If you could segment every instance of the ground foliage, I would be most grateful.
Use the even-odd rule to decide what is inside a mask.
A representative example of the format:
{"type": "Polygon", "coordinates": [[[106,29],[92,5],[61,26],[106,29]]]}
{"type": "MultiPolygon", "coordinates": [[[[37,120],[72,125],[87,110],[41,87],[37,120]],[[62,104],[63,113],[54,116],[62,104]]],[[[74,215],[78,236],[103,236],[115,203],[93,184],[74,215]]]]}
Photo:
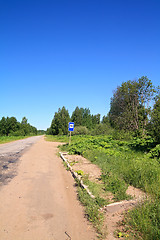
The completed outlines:
{"type": "Polygon", "coordinates": [[[17,140],[23,139],[29,137],[27,136],[0,136],[0,144],[2,144],[10,142],[17,140]]]}
{"type": "Polygon", "coordinates": [[[160,195],[160,176],[159,153],[159,145],[157,145],[152,138],[148,137],[146,140],[137,138],[129,141],[112,139],[114,138],[111,136],[74,136],[70,145],[67,144],[62,146],[62,150],[69,151],[70,154],[78,154],[82,155],[101,168],[102,170],[101,180],[103,181],[106,191],[111,191],[114,195],[115,200],[118,201],[127,198],[126,191],[128,185],[132,185],[145,191],[151,197],[150,201],[129,212],[127,219],[127,224],[141,235],[147,240],[152,239],[160,239],[160,234],[159,227],[160,221],[159,217],[160,195]]]}

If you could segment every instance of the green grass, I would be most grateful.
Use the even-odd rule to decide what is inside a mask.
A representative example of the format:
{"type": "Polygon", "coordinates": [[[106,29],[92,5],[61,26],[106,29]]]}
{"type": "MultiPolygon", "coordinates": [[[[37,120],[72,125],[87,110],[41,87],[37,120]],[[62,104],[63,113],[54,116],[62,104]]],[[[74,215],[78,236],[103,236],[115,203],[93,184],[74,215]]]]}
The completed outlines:
{"type": "Polygon", "coordinates": [[[101,208],[102,207],[105,205],[109,204],[109,200],[107,199],[108,195],[104,190],[104,188],[103,184],[99,184],[95,182],[89,180],[88,175],[83,175],[82,179],[83,179],[84,184],[88,186],[89,189],[95,197],[97,202],[101,208]]]}
{"type": "Polygon", "coordinates": [[[2,144],[10,142],[17,140],[23,139],[29,137],[27,136],[0,136],[0,144],[2,144]]]}
{"type": "MultiPolygon", "coordinates": [[[[71,154],[77,154],[82,155],[101,168],[102,172],[101,179],[104,185],[104,189],[103,190],[112,192],[116,201],[117,201],[129,198],[126,194],[126,190],[129,185],[139,188],[146,192],[150,197],[151,200],[145,202],[131,211],[126,216],[126,224],[130,232],[132,232],[133,239],[138,239],[151,240],[156,240],[160,239],[160,171],[159,158],[151,158],[149,153],[150,149],[149,146],[146,153],[142,147],[142,140],[140,143],[140,149],[135,150],[133,143],[135,142],[116,140],[109,136],[73,136],[71,145],[66,144],[60,147],[62,151],[67,151],[71,154]],[[139,150],[143,149],[143,151],[139,150]]],[[[86,211],[91,221],[98,222],[99,217],[95,214],[102,203],[103,200],[96,201],[96,200],[90,202],[87,195],[81,190],[79,190],[80,199],[86,207],[86,211]]],[[[95,185],[93,183],[87,182],[91,191],[96,195],[101,189],[97,190],[95,185]]],[[[143,142],[143,146],[149,143],[143,142]]],[[[60,139],[65,142],[64,137],[60,139]]]]}
{"type": "Polygon", "coordinates": [[[85,189],[83,189],[80,187],[78,187],[78,196],[81,203],[85,206],[85,210],[86,216],[90,222],[92,222],[98,233],[100,238],[104,238],[103,237],[105,233],[103,231],[103,224],[104,216],[99,210],[101,203],[101,202],[98,198],[94,199],[91,198],[88,194],[85,189]]]}
{"type": "Polygon", "coordinates": [[[68,143],[69,141],[69,137],[65,135],[61,136],[55,135],[56,136],[50,135],[46,135],[45,138],[47,141],[56,142],[63,142],[68,143]]]}
{"type": "Polygon", "coordinates": [[[151,200],[149,200],[142,204],[138,206],[134,209],[128,212],[124,221],[124,231],[127,231],[129,235],[134,235],[136,240],[138,239],[149,240],[159,240],[160,238],[160,199],[155,198],[157,199],[151,200]]]}

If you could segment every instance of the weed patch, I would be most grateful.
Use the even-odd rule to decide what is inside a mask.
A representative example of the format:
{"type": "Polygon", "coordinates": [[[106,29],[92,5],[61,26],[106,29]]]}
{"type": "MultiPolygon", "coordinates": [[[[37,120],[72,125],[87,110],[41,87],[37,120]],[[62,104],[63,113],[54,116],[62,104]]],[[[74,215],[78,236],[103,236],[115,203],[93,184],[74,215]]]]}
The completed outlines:
{"type": "Polygon", "coordinates": [[[153,200],[155,201],[147,201],[143,204],[139,205],[139,206],[128,213],[126,217],[126,224],[132,227],[135,231],[135,232],[139,232],[139,235],[142,235],[142,239],[145,240],[152,240],[150,239],[159,240],[160,238],[160,200],[158,199],[153,200]]]}
{"type": "Polygon", "coordinates": [[[9,142],[18,140],[27,138],[30,136],[0,136],[0,144],[3,144],[9,142]]]}
{"type": "Polygon", "coordinates": [[[79,199],[81,202],[85,207],[86,216],[90,222],[92,222],[94,226],[97,230],[97,231],[101,236],[103,235],[102,230],[103,222],[104,218],[103,214],[99,211],[100,206],[100,202],[98,202],[98,199],[94,199],[90,198],[90,197],[86,191],[80,187],[78,187],[78,195],[79,199]]]}
{"type": "Polygon", "coordinates": [[[127,186],[130,185],[141,189],[149,195],[151,200],[141,204],[126,215],[126,225],[128,229],[126,231],[124,235],[121,230],[119,233],[119,238],[122,232],[124,240],[129,231],[130,239],[156,240],[160,239],[160,177],[159,154],[160,150],[158,145],[156,146],[152,138],[142,139],[134,139],[127,142],[123,140],[116,140],[110,136],[84,136],[74,136],[72,139],[72,144],[68,145],[68,144],[61,146],[61,149],[67,151],[71,154],[78,154],[83,156],[95,164],[99,166],[102,171],[101,179],[103,183],[103,189],[98,188],[95,183],[91,183],[86,179],[88,185],[90,189],[96,197],[96,199],[91,199],[83,189],[79,189],[79,198],[86,207],[86,213],[88,217],[95,225],[101,222],[102,217],[98,209],[105,204],[102,197],[97,196],[98,192],[106,191],[111,191],[114,195],[114,199],[117,201],[130,198],[126,193],[127,186]]]}

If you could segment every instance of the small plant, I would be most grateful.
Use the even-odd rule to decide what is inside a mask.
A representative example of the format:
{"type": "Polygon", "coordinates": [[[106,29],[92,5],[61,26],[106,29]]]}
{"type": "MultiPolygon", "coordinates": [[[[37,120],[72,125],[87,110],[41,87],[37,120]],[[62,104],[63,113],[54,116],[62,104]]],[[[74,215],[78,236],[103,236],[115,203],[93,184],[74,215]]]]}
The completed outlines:
{"type": "Polygon", "coordinates": [[[76,171],[75,171],[78,175],[83,176],[84,176],[84,172],[82,170],[78,170],[76,171]]]}
{"type": "Polygon", "coordinates": [[[118,232],[117,237],[118,235],[118,239],[119,238],[123,237],[123,233],[122,232],[118,232]]]}
{"type": "Polygon", "coordinates": [[[67,171],[69,171],[70,170],[68,166],[67,167],[67,163],[63,161],[63,164],[67,171]]]}

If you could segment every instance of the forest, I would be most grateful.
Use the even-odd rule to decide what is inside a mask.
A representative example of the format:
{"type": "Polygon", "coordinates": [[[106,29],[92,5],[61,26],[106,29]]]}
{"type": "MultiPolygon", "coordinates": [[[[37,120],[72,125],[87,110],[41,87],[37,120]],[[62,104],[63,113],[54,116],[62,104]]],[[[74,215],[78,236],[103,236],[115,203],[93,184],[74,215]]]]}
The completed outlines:
{"type": "Polygon", "coordinates": [[[14,117],[2,117],[2,119],[0,121],[0,136],[30,136],[37,135],[37,128],[29,124],[27,118],[25,117],[23,117],[21,122],[18,122],[16,118],[14,117]]]}

